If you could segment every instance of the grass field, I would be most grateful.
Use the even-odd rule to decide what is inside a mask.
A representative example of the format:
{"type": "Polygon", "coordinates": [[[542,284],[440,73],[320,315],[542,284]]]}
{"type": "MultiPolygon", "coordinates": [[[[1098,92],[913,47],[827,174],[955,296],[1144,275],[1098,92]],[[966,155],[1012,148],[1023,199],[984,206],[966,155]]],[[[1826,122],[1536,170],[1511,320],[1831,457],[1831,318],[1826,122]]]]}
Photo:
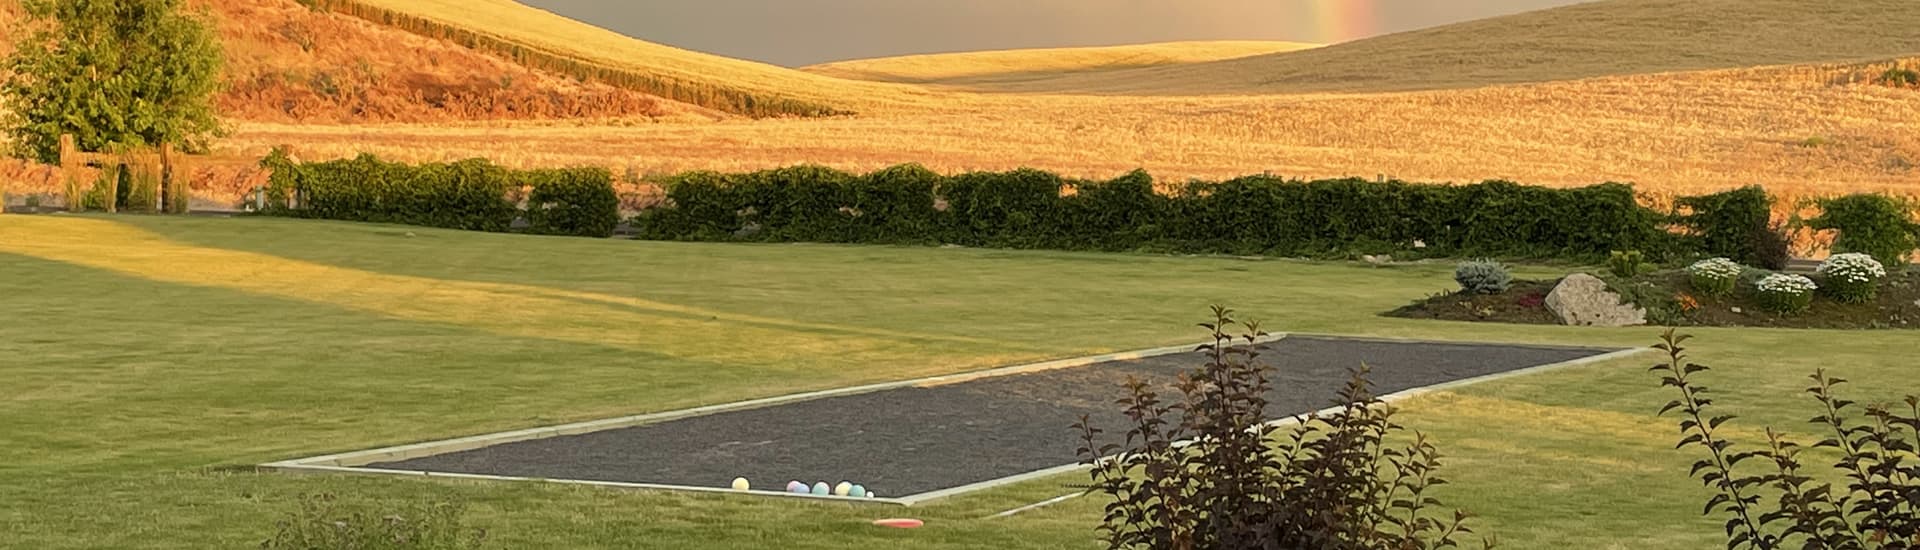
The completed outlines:
{"type": "MultiPolygon", "coordinates": [[[[521,484],[254,474],[234,467],[294,457],[957,371],[1038,359],[1195,341],[1206,304],[1227,303],[1279,330],[1471,340],[1614,345],[1649,344],[1659,331],[1451,324],[1379,318],[1374,314],[1452,285],[1446,264],[1381,268],[1296,261],[924,248],[663,243],[517,236],[294,220],[0,215],[0,368],[6,444],[0,447],[0,547],[37,548],[242,547],[261,539],[300,493],[327,491],[365,502],[460,498],[501,548],[846,548],[1092,548],[1099,501],[1086,499],[1008,519],[980,519],[994,512],[1061,494],[1072,477],[1027,483],[905,511],[931,523],[917,531],[874,530],[865,521],[900,510],[521,484]]],[[[1672,450],[1673,427],[1650,413],[1669,398],[1638,359],[1500,381],[1411,401],[1404,423],[1438,437],[1453,480],[1443,497],[1483,515],[1482,527],[1510,548],[1693,549],[1716,546],[1717,522],[1696,516],[1704,493],[1683,475],[1690,456],[1672,450]]],[[[1856,396],[1877,400],[1910,391],[1918,333],[1700,329],[1699,358],[1720,367],[1709,379],[1746,436],[1768,423],[1804,432],[1803,375],[1820,366],[1857,381],[1856,396]]]]}

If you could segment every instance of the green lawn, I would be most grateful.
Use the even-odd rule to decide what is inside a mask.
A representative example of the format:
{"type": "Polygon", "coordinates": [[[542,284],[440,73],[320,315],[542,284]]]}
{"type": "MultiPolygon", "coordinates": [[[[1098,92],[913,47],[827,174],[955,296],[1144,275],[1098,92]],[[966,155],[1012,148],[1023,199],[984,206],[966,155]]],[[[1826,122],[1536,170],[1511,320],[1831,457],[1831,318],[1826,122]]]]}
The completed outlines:
{"type": "MultiPolygon", "coordinates": [[[[500,235],[298,220],[0,215],[0,548],[191,548],[253,546],[301,493],[330,492],[360,502],[459,498],[499,548],[844,548],[1093,548],[1099,500],[1090,498],[1007,519],[980,519],[996,511],[1062,494],[1071,477],[988,491],[903,512],[930,521],[925,530],[881,530],[865,523],[895,509],[509,483],[255,474],[236,465],[1071,356],[1196,341],[1207,304],[1228,304],[1275,330],[1473,340],[1619,345],[1651,344],[1657,328],[1611,330],[1457,324],[1380,318],[1374,314],[1452,285],[1445,265],[1385,268],[1291,261],[931,248],[660,243],[500,235]]],[[[1684,475],[1691,456],[1673,450],[1672,424],[1651,414],[1669,398],[1640,359],[1503,380],[1410,402],[1403,423],[1438,437],[1453,481],[1444,497],[1483,516],[1480,527],[1510,548],[1691,549],[1716,547],[1717,521],[1697,516],[1704,493],[1684,475]]],[[[1701,329],[1697,357],[1719,368],[1706,379],[1749,435],[1766,422],[1800,431],[1811,410],[1798,393],[1811,369],[1826,366],[1855,381],[1855,394],[1870,401],[1913,392],[1920,333],[1701,329]]]]}

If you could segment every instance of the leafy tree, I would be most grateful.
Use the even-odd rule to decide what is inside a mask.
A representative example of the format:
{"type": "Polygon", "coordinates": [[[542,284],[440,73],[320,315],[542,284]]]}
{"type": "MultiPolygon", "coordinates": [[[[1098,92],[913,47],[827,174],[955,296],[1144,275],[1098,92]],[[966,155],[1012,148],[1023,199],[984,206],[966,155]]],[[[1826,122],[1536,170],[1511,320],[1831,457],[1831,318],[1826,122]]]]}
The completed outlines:
{"type": "Polygon", "coordinates": [[[59,135],[73,133],[81,150],[100,151],[115,145],[140,146],[173,143],[187,149],[201,149],[218,128],[211,99],[218,86],[221,53],[208,23],[182,9],[183,0],[23,0],[29,30],[5,63],[11,72],[0,88],[0,99],[8,108],[2,125],[13,139],[15,156],[57,162],[59,135]]]}

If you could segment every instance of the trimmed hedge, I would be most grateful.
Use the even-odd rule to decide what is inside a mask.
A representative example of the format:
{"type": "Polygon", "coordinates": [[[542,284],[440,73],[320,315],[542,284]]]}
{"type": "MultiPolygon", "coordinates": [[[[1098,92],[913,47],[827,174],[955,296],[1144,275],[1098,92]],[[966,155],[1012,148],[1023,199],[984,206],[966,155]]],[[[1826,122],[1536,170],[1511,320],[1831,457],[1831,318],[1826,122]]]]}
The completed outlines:
{"type": "Polygon", "coordinates": [[[538,234],[596,237],[608,237],[612,235],[619,221],[619,198],[613,187],[610,172],[603,168],[570,168],[566,169],[538,170],[514,173],[520,183],[531,188],[528,194],[526,212],[530,232],[538,234]]]}
{"type": "Polygon", "coordinates": [[[381,161],[372,155],[315,163],[295,163],[282,151],[276,150],[261,162],[271,173],[267,190],[266,214],[309,218],[403,224],[495,232],[508,232],[523,213],[512,197],[521,186],[530,186],[528,220],[534,233],[609,237],[619,220],[618,201],[607,170],[595,168],[524,171],[510,171],[480,159],[413,165],[381,161]]]}
{"type": "Polygon", "coordinates": [[[1832,248],[1838,253],[1857,252],[1872,256],[1890,270],[1902,272],[1913,258],[1913,252],[1920,247],[1920,223],[1915,222],[1911,205],[1891,197],[1865,194],[1826,199],[1817,201],[1824,213],[1808,222],[1809,227],[1820,230],[1836,230],[1838,234],[1832,248]]]}
{"type": "Polygon", "coordinates": [[[911,164],[859,176],[820,167],[798,167],[743,174],[686,173],[667,182],[668,205],[643,214],[642,236],[653,239],[791,242],[946,243],[970,246],[1088,250],[1153,250],[1202,253],[1297,255],[1362,251],[1421,250],[1426,254],[1532,257],[1600,257],[1612,250],[1633,249],[1657,253],[1671,249],[1662,214],[1637,205],[1631,186],[1614,183],[1570,190],[1531,187],[1500,181],[1460,186],[1370,182],[1356,179],[1305,181],[1256,176],[1221,182],[1192,182],[1169,195],[1157,193],[1151,176],[1137,171],[1110,181],[1076,181],[1042,171],[980,172],[943,177],[911,164]]]}
{"type": "MultiPolygon", "coordinates": [[[[860,175],[817,166],[799,166],[748,173],[687,172],[665,181],[666,201],[635,220],[639,237],[655,240],[935,244],[1009,248],[1308,256],[1396,253],[1430,257],[1556,258],[1599,262],[1615,251],[1640,251],[1652,260],[1719,255],[1777,269],[1786,260],[1786,240],[1770,226],[1772,200],[1759,186],[1676,200],[1688,213],[1679,217],[1638,205],[1632,186],[1612,182],[1581,188],[1545,188],[1500,181],[1455,185],[1340,179],[1309,181],[1260,176],[1161,187],[1143,170],[1105,181],[1073,180],[1043,171],[975,172],[946,177],[911,163],[860,175]]],[[[266,214],[506,232],[524,215],[529,233],[609,237],[620,220],[619,199],[607,170],[596,168],[512,171],[477,158],[448,164],[411,165],[383,162],[372,156],[316,163],[295,163],[278,149],[261,162],[271,171],[266,214]],[[513,198],[526,188],[525,211],[513,198]]],[[[1920,224],[1914,224],[1904,203],[1881,195],[1857,195],[1820,201],[1826,213],[1809,225],[1841,232],[1836,250],[1868,252],[1889,261],[1920,244],[1920,224]]]]}
{"type": "Polygon", "coordinates": [[[1785,268],[1786,254],[1786,240],[1775,235],[1771,226],[1772,198],[1759,186],[1750,186],[1743,188],[1714,194],[1679,198],[1675,203],[1692,212],[1677,218],[1677,222],[1698,238],[1699,251],[1706,256],[1730,258],[1747,265],[1754,265],[1776,270],[1785,268]]]}

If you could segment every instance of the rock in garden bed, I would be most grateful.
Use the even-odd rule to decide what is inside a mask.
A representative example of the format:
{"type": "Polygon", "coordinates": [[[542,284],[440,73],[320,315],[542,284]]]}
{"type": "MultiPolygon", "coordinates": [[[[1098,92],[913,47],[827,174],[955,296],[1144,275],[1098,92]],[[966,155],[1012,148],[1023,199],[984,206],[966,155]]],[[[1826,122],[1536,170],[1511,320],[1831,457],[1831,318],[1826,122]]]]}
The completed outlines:
{"type": "Polygon", "coordinates": [[[1597,277],[1582,273],[1577,273],[1562,279],[1546,297],[1545,305],[1562,324],[1577,326],[1594,326],[1611,327],[1647,325],[1647,310],[1637,305],[1624,302],[1620,294],[1611,290],[1607,282],[1597,277]]]}

